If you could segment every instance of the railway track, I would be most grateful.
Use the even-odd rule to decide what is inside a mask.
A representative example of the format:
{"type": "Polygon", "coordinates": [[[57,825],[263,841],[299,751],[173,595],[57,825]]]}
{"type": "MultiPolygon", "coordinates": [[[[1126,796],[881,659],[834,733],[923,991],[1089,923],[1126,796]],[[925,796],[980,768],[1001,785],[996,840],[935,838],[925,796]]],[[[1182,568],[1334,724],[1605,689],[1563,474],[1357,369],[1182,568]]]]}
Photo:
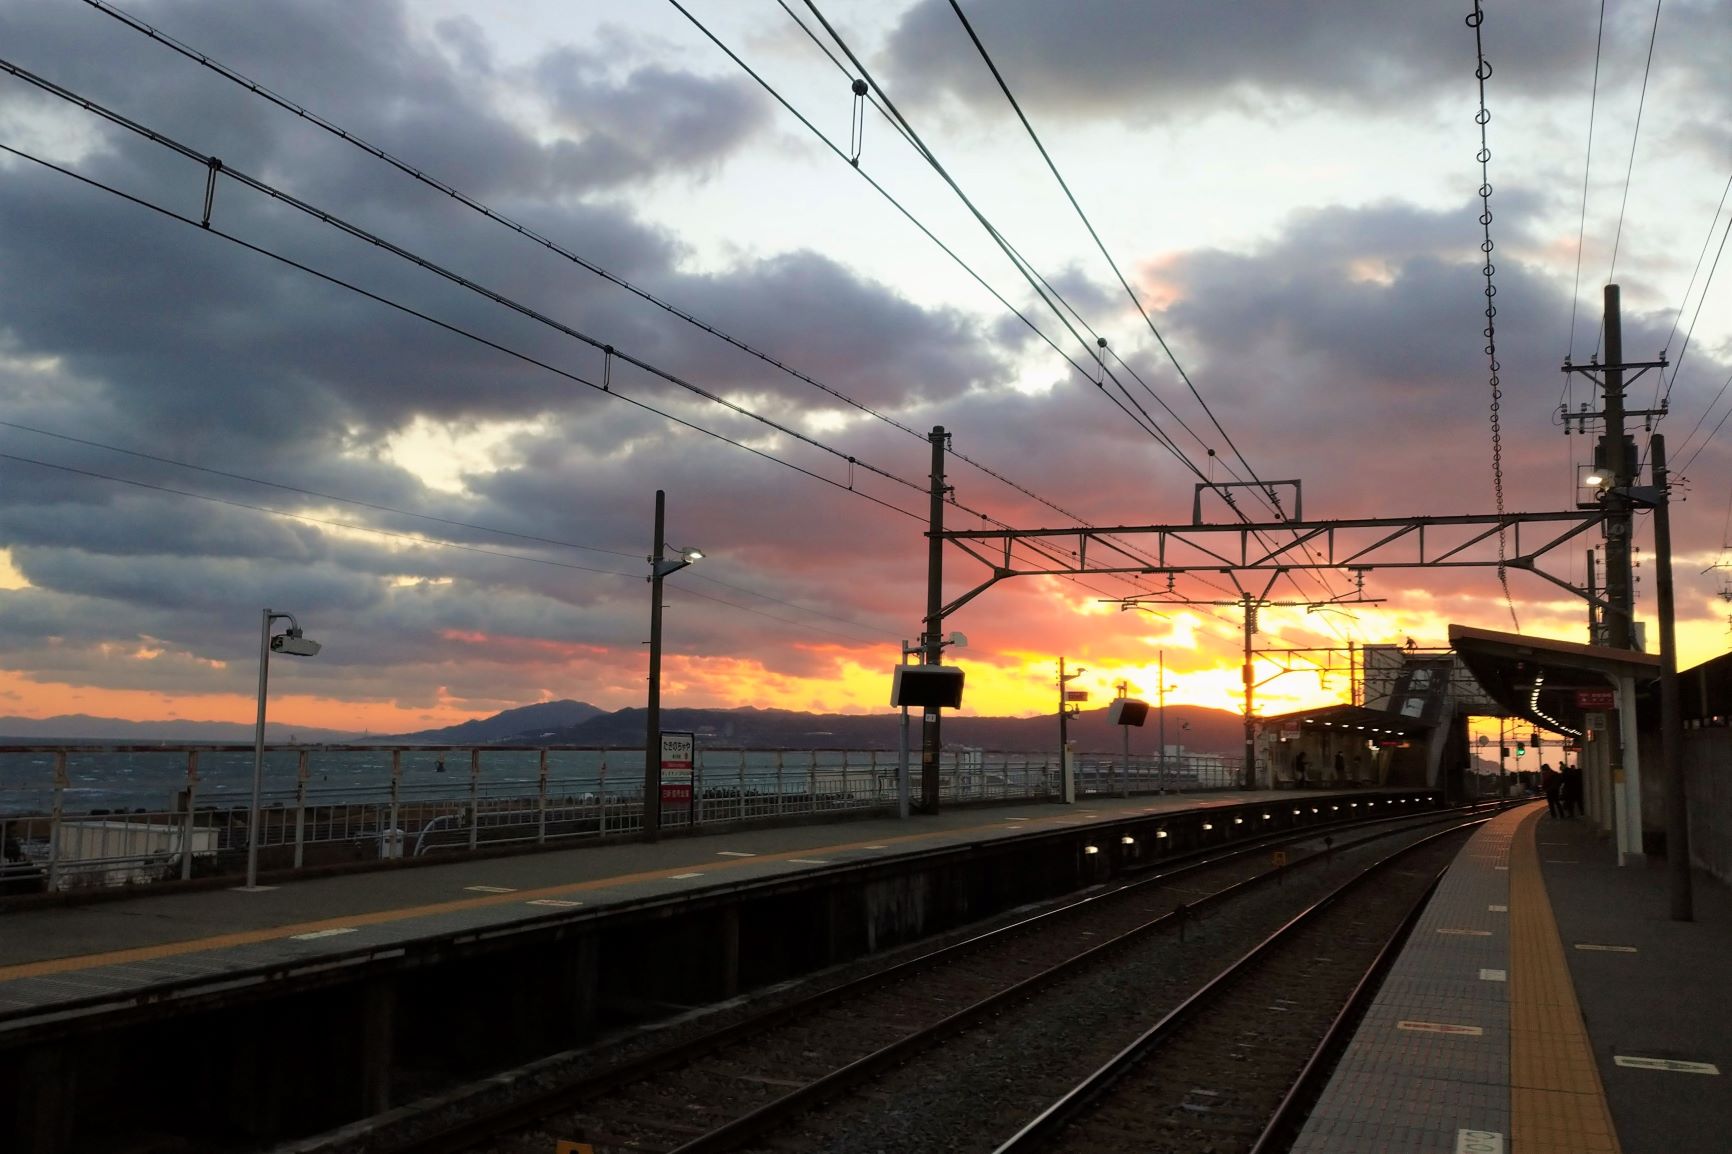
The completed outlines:
{"type": "MultiPolygon", "coordinates": [[[[1204,855],[905,961],[889,968],[581,1080],[528,1095],[506,1107],[422,1122],[418,1137],[370,1132],[364,1148],[376,1151],[551,1150],[556,1139],[585,1140],[597,1150],[700,1152],[739,1148],[786,1128],[790,1120],[996,1014],[1030,1002],[1037,991],[1084,971],[1113,968],[1120,956],[1155,937],[1222,948],[1230,940],[1259,939],[1326,880],[1312,875],[1347,869],[1365,847],[1393,836],[1411,836],[1413,818],[1405,822],[1365,822],[1247,845],[1227,854],[1204,855]],[[1275,846],[1285,846],[1289,864],[1272,868],[1265,859],[1275,846]]],[[[1189,963],[1172,973],[1172,1001],[1195,988],[1201,949],[1192,948],[1189,963]]],[[[776,1148],[801,1149],[801,1139],[778,1138],[776,1148]]],[[[1433,812],[1431,821],[1461,820],[1445,812],[1433,812]]]]}
{"type": "Polygon", "coordinates": [[[1198,1151],[1271,1153],[1289,1142],[1311,1091],[1392,954],[1418,916],[1456,847],[1448,834],[1439,834],[1391,855],[1293,918],[1089,1075],[993,1151],[998,1154],[1068,1151],[1136,1150],[1143,1154],[1189,1154],[1198,1151]]]}

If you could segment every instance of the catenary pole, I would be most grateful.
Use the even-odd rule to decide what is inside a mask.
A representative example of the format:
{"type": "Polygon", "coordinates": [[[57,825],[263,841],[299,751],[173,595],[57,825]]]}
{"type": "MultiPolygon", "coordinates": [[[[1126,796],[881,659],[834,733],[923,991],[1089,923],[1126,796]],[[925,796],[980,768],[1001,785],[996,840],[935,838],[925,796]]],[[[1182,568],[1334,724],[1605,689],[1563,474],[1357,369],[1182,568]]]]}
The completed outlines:
{"type": "MultiPolygon", "coordinates": [[[[944,512],[944,458],[947,436],[943,426],[935,426],[929,435],[932,456],[929,519],[927,606],[922,640],[926,665],[941,665],[943,616],[942,579],[944,512]]],[[[922,813],[937,814],[939,807],[941,736],[940,708],[928,705],[924,708],[922,732],[922,813]]]]}

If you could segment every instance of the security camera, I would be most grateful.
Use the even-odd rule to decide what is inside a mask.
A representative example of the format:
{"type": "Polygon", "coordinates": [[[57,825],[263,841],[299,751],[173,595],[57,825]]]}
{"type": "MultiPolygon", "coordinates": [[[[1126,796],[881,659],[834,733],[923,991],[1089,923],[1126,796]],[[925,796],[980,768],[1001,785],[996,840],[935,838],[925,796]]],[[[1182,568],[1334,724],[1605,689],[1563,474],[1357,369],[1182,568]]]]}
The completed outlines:
{"type": "Polygon", "coordinates": [[[301,636],[298,631],[271,637],[270,648],[274,652],[290,655],[309,657],[316,656],[321,650],[320,643],[301,636]]]}

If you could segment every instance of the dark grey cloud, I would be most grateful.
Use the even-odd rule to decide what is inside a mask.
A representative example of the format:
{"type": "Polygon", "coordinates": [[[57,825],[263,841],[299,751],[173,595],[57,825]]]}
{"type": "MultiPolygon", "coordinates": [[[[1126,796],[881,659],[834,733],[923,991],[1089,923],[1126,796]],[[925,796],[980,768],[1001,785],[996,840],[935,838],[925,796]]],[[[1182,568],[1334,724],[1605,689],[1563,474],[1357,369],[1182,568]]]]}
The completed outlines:
{"type": "MultiPolygon", "coordinates": [[[[1376,115],[1428,102],[1476,101],[1474,33],[1463,23],[1469,5],[1393,5],[1372,0],[1331,0],[1302,4],[1198,4],[1177,0],[1081,0],[1057,5],[1038,0],[997,0],[968,5],[970,20],[1024,106],[1036,117],[1082,115],[1120,120],[1165,122],[1227,108],[1279,117],[1285,101],[1325,104],[1352,116],[1376,115]]],[[[1597,14],[1591,6],[1537,3],[1488,9],[1483,29],[1486,55],[1494,64],[1492,93],[1586,98],[1594,59],[1597,14]]],[[[944,95],[980,108],[1000,109],[1004,99],[946,0],[921,0],[903,15],[883,49],[897,101],[910,104],[944,95]]],[[[1662,69],[1703,108],[1704,125],[1728,107],[1720,64],[1732,44],[1732,26],[1715,0],[1687,0],[1667,7],[1661,22],[1661,40],[1673,49],[1662,69]]],[[[1618,88],[1626,62],[1638,78],[1653,16],[1652,6],[1610,5],[1606,15],[1607,88],[1618,88]]]]}
{"type": "MultiPolygon", "coordinates": [[[[555,560],[557,565],[428,547],[11,462],[0,465],[9,492],[0,537],[32,588],[0,595],[7,665],[47,681],[137,689],[202,687],[243,693],[258,606],[283,604],[338,641],[297,684],[352,701],[461,699],[481,709],[584,688],[564,680],[581,675],[634,694],[645,615],[641,575],[653,488],[673,491],[677,518],[718,554],[709,572],[744,589],[692,587],[791,620],[786,625],[699,597],[670,654],[759,655],[790,670],[813,668],[811,655],[774,639],[832,626],[871,636],[895,598],[853,608],[812,558],[840,552],[864,580],[918,573],[919,524],[898,525],[846,490],[849,484],[920,508],[921,498],[618,363],[611,387],[837,480],[833,489],[689,430],[21,162],[7,160],[0,198],[0,383],[13,421],[237,473],[631,555],[584,552],[408,518],[0,429],[0,451],[258,505],[555,560]],[[438,492],[381,456],[387,440],[423,418],[440,424],[539,421],[461,494],[438,492]]],[[[581,194],[631,181],[704,178],[762,127],[763,113],[736,85],[632,63],[629,44],[609,42],[608,62],[559,73],[559,49],[527,72],[502,70],[473,24],[441,24],[434,45],[417,41],[396,5],[305,7],[282,12],[272,39],[224,6],[179,1],[140,14],[477,194],[572,248],[876,403],[903,410],[990,384],[1003,367],[968,320],[919,307],[817,255],[795,253],[699,274],[683,272],[679,238],[639,222],[628,204],[583,201],[581,194]],[[569,125],[546,143],[498,110],[499,86],[525,83],[569,125]],[[600,140],[618,152],[575,178],[572,156],[600,140]]],[[[60,4],[10,5],[4,39],[31,67],[578,327],[798,426],[841,406],[331,141],[107,20],[60,4]]],[[[221,186],[212,223],[601,382],[602,354],[230,184],[221,186]]],[[[199,211],[203,170],[9,82],[0,91],[0,122],[77,126],[51,154],[92,176],[185,212],[199,211]]],[[[855,445],[862,459],[889,453],[897,470],[921,477],[925,443],[879,425],[855,445]]]]}

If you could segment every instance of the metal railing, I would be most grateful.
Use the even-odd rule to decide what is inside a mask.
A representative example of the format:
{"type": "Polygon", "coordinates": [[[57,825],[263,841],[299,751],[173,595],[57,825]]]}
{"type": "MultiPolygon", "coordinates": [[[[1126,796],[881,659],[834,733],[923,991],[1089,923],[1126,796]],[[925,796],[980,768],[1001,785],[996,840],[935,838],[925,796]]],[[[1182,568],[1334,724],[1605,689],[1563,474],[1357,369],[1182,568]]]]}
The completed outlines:
{"type": "MultiPolygon", "coordinates": [[[[516,844],[548,844],[640,832],[643,808],[643,752],[631,749],[508,747],[267,746],[258,835],[261,868],[272,870],[314,868],[355,861],[424,856],[516,844]]],[[[244,873],[248,834],[253,748],[239,745],[109,746],[0,746],[0,895],[95,886],[145,885],[169,879],[244,873]]],[[[895,812],[898,754],[893,751],[700,749],[690,778],[690,801],[663,802],[663,829],[874,810],[895,812]]],[[[947,750],[940,761],[941,803],[1057,799],[1061,788],[1055,755],[947,750]]],[[[1214,757],[1133,758],[1075,756],[1078,796],[1234,788],[1237,771],[1214,757]]]]}

